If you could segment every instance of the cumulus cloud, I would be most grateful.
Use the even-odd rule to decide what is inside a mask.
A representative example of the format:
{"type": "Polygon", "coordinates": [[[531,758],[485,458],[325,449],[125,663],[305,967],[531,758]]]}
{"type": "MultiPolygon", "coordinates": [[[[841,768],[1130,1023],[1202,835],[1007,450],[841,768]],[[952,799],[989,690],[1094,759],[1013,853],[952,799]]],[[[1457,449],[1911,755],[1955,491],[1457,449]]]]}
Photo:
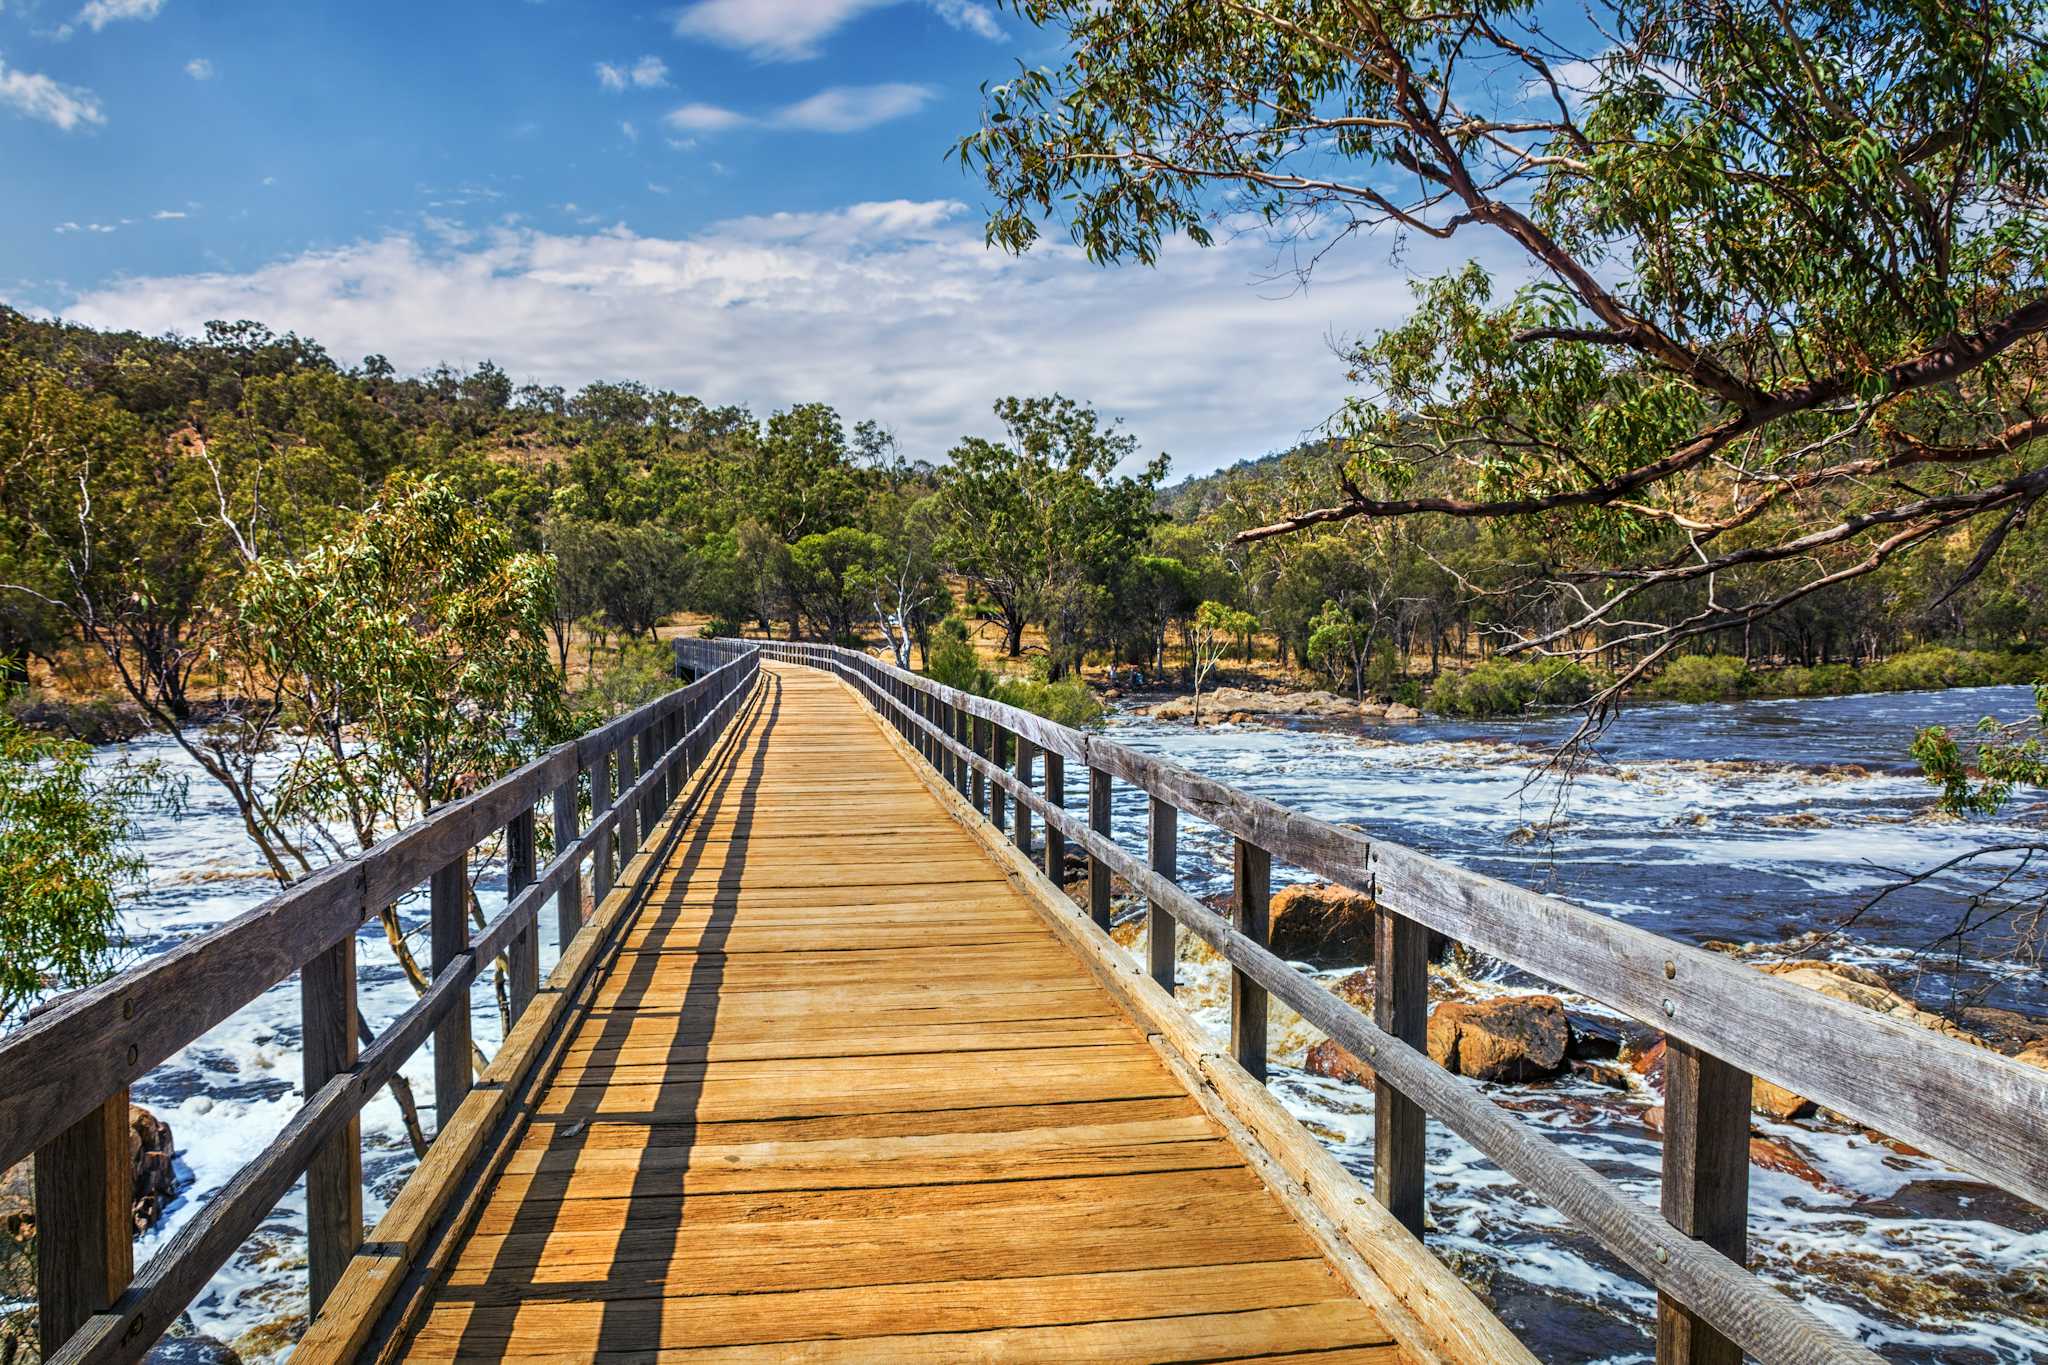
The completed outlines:
{"type": "MultiPolygon", "coordinates": [[[[1403,277],[1367,239],[1319,267],[1312,290],[1271,282],[1274,249],[1262,239],[1234,238],[1211,250],[1169,246],[1157,268],[1096,269],[1067,244],[1050,242],[1019,259],[985,249],[978,217],[958,202],[899,200],[726,220],[684,238],[650,237],[620,227],[586,232],[503,227],[464,245],[406,233],[303,254],[244,272],[116,279],[66,302],[68,319],[100,326],[195,333],[207,319],[247,317],[316,337],[338,355],[382,352],[408,370],[492,358],[523,379],[574,386],[599,378],[632,378],[759,410],[815,398],[892,425],[910,454],[938,458],[965,432],[992,432],[989,403],[1000,394],[1066,391],[1126,420],[1148,450],[1170,450],[1180,471],[1202,470],[1294,442],[1340,404],[1345,378],[1327,338],[1389,325],[1412,307],[1403,277]]],[[[1442,269],[1441,247],[1416,244],[1405,267],[1442,269]]]]}
{"type": "Polygon", "coordinates": [[[904,83],[884,83],[872,85],[831,87],[779,111],[772,120],[775,126],[808,131],[841,132],[860,131],[919,111],[935,94],[928,86],[904,83]]]}
{"type": "Polygon", "coordinates": [[[621,92],[631,87],[645,89],[662,87],[668,83],[668,69],[665,62],[657,56],[647,54],[630,65],[600,62],[596,64],[596,70],[601,86],[608,91],[621,92]]]}
{"type": "Polygon", "coordinates": [[[82,23],[97,32],[110,23],[129,20],[142,21],[152,20],[162,11],[164,0],[90,0],[79,13],[76,22],[82,23]]]}
{"type": "MultiPolygon", "coordinates": [[[[867,12],[900,4],[905,0],[697,0],[680,11],[675,22],[676,33],[744,51],[763,61],[798,61],[819,57],[823,42],[843,26],[867,12]]],[[[923,0],[927,7],[953,26],[991,40],[1004,36],[991,7],[982,0],[923,0]]]]}
{"type": "Polygon", "coordinates": [[[873,85],[829,87],[805,99],[779,108],[759,118],[721,106],[703,103],[686,104],[666,116],[667,127],[679,134],[713,133],[748,126],[811,132],[852,133],[916,113],[936,95],[929,86],[906,83],[882,83],[873,85]]]}
{"type": "Polygon", "coordinates": [[[212,62],[207,58],[199,57],[193,59],[186,64],[184,69],[189,77],[197,81],[206,81],[212,79],[215,74],[215,68],[212,62]]]}
{"type": "Polygon", "coordinates": [[[69,132],[88,126],[104,125],[106,120],[97,96],[89,89],[61,84],[46,75],[8,68],[0,59],[0,105],[11,109],[23,116],[49,123],[62,131],[69,132]]]}

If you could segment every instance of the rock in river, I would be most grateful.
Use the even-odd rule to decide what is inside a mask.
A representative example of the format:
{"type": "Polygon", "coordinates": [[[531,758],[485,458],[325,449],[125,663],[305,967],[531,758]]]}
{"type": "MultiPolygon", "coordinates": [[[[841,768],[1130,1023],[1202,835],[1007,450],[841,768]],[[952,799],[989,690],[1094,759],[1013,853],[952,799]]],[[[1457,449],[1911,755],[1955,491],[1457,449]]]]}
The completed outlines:
{"type": "Polygon", "coordinates": [[[1553,1077],[1564,1067],[1570,1042],[1570,1024],[1561,1002],[1554,995],[1510,996],[1475,1002],[1447,1002],[1434,1009],[1427,1027],[1427,1046],[1430,1057],[1448,1070],[1484,1081],[1515,1081],[1553,1077]]]}
{"type": "Polygon", "coordinates": [[[1283,959],[1330,965],[1366,963],[1373,959],[1375,906],[1370,896],[1325,882],[1285,887],[1272,898],[1269,914],[1269,947],[1283,959]]]}

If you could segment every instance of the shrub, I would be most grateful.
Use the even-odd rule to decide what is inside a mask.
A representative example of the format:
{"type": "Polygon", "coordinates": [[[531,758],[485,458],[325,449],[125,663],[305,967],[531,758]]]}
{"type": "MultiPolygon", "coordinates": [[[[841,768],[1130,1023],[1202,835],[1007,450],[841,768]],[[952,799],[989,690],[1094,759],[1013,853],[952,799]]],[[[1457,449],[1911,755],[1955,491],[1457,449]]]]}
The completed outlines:
{"type": "Polygon", "coordinates": [[[1730,700],[1748,695],[1757,688],[1758,679],[1741,658],[1724,655],[1686,655],[1671,661],[1659,674],[1640,689],[1640,695],[1647,698],[1692,702],[1730,700]]]}
{"type": "Polygon", "coordinates": [[[594,711],[599,719],[609,719],[660,697],[679,685],[674,672],[674,652],[670,645],[639,638],[622,639],[617,652],[597,652],[592,661],[592,670],[574,700],[581,707],[594,711]]]}
{"type": "Polygon", "coordinates": [[[1032,712],[1058,724],[1076,728],[1091,726],[1102,720],[1103,707],[1092,691],[1074,674],[1060,681],[1007,680],[997,683],[990,695],[998,702],[1032,712]]]}
{"type": "Polygon", "coordinates": [[[1792,666],[1762,676],[1762,689],[1775,695],[1801,697],[1843,696],[1868,689],[1868,684],[1859,670],[1850,665],[1837,663],[1810,667],[1792,666]]]}
{"type": "Polygon", "coordinates": [[[1591,696],[1599,685],[1595,674],[1575,661],[1555,659],[1524,661],[1490,659],[1461,675],[1441,674],[1428,693],[1429,709],[1447,715],[1470,718],[1519,715],[1536,706],[1558,706],[1579,703],[1591,696]]]}
{"type": "Polygon", "coordinates": [[[927,651],[924,670],[927,676],[942,685],[978,695],[988,695],[994,685],[994,675],[982,667],[964,622],[956,617],[947,617],[934,628],[927,651]]]}

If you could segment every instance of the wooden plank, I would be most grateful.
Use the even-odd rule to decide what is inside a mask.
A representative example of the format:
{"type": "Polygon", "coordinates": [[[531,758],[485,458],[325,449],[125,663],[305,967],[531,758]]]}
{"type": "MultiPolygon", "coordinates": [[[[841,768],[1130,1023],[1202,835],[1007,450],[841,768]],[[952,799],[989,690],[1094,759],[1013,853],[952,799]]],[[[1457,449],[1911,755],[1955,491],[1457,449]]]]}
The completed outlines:
{"type": "MultiPolygon", "coordinates": [[[[594,820],[601,821],[612,807],[614,796],[612,769],[614,756],[607,752],[599,752],[588,770],[591,782],[594,820]]],[[[616,862],[615,835],[608,834],[599,838],[593,851],[592,862],[593,900],[603,902],[612,890],[616,862]]]]}
{"type": "MultiPolygon", "coordinates": [[[[443,976],[467,956],[469,939],[468,902],[468,857],[465,851],[434,874],[430,886],[431,973],[436,978],[443,976]]],[[[435,1030],[433,1047],[437,1130],[450,1122],[472,1082],[471,1018],[467,1007],[450,1009],[435,1030]]]]}
{"type": "MultiPolygon", "coordinates": [[[[1148,902],[1147,921],[1148,966],[1151,976],[1170,994],[1175,988],[1176,979],[1177,923],[1164,903],[1155,899],[1148,902]]],[[[1154,795],[1148,802],[1148,844],[1150,867],[1158,876],[1171,880],[1178,876],[1177,808],[1154,795]]]]}
{"type": "Polygon", "coordinates": [[[571,1355],[596,1351],[605,1339],[630,1341],[652,1351],[758,1342],[766,1322],[785,1342],[856,1339],[890,1334],[913,1322],[932,1334],[1172,1316],[1194,1301],[1220,1312],[1240,1312],[1326,1301],[1342,1292],[1334,1275],[1316,1258],[1231,1265],[931,1282],[734,1295],[697,1295],[677,1300],[535,1301],[516,1307],[479,1307],[465,1303],[443,1304],[422,1328],[415,1348],[431,1354],[571,1355]]]}
{"type": "Polygon", "coordinates": [[[111,1306],[127,1287],[133,1273],[129,1093],[123,1087],[36,1152],[34,1166],[38,1324],[43,1359],[48,1360],[93,1316],[111,1306]]]}
{"type": "MultiPolygon", "coordinates": [[[[1263,1081],[1267,1074],[1268,1026],[1269,1004],[1265,988],[1233,967],[1230,979],[1230,1011],[1232,1055],[1251,1077],[1263,1081]]],[[[1234,910],[1237,929],[1253,942],[1263,945],[1267,942],[1271,889],[1271,860],[1265,851],[1241,839],[1234,841],[1233,862],[1234,910]]]]}
{"type": "MultiPolygon", "coordinates": [[[[1066,842],[1063,834],[1055,824],[1048,823],[1045,831],[1043,861],[1047,877],[1056,884],[1063,884],[1065,873],[1066,842]]],[[[1053,806],[1064,808],[1066,804],[1065,789],[1065,767],[1063,755],[1048,751],[1043,754],[1044,791],[1045,799],[1053,806]]]]}
{"type": "MultiPolygon", "coordinates": [[[[353,1115],[317,1150],[307,1168],[307,1241],[309,1313],[317,1314],[341,1278],[363,1237],[360,1119],[353,1115]]],[[[351,936],[311,961],[300,971],[304,1095],[314,1095],[333,1078],[348,1073],[356,1064],[359,1033],[355,940],[351,936]]]]}
{"type": "MultiPolygon", "coordinates": [[[[1032,847],[1032,828],[1030,807],[1022,802],[1017,802],[1014,809],[1013,838],[1018,849],[1029,858],[1032,847]]],[[[1015,773],[1018,781],[1027,789],[1033,786],[1034,749],[1030,742],[1019,737],[1015,744],[1015,773]]]]}
{"type": "MultiPolygon", "coordinates": [[[[1714,1248],[1739,1266],[1746,1263],[1750,1163],[1749,1138],[1752,1076],[1680,1041],[1667,1038],[1665,1069],[1665,1112],[1661,1205],[1665,1218],[1681,1232],[1714,1248]]],[[[1740,1365],[1742,1349],[1670,1295],[1659,1294],[1656,1334],[1659,1365],[1740,1365]]]]}

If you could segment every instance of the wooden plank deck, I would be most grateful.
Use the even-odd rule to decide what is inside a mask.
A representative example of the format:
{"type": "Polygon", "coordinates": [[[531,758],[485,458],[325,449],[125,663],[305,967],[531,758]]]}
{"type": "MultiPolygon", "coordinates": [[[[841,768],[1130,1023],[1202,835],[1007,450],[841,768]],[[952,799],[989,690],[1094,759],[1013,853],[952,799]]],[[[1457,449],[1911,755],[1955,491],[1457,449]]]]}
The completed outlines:
{"type": "Polygon", "coordinates": [[[997,1360],[1408,1360],[1408,1356],[1024,896],[945,810],[844,686],[808,669],[770,667],[741,739],[626,933],[623,949],[534,1104],[532,1117],[407,1346],[415,1359],[997,1360]]]}

